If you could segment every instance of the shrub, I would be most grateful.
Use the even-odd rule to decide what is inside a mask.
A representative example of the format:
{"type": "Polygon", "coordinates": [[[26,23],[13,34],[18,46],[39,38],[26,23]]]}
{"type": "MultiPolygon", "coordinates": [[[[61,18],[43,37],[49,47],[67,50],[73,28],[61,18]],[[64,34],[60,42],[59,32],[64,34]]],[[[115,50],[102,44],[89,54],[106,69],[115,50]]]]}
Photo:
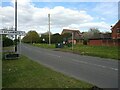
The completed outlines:
{"type": "Polygon", "coordinates": [[[4,37],[3,40],[3,47],[13,46],[12,45],[14,44],[13,40],[10,39],[6,37],[4,37]]]}

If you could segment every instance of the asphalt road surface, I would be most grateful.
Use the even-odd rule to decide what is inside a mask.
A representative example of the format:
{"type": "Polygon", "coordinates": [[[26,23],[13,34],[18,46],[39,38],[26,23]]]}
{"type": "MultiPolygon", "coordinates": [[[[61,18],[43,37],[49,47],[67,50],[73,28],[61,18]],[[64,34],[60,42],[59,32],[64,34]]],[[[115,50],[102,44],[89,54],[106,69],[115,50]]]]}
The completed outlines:
{"type": "Polygon", "coordinates": [[[118,88],[118,61],[96,57],[87,56],[74,54],[66,52],[57,51],[46,49],[41,48],[32,46],[30,45],[25,44],[21,44],[21,52],[24,56],[25,55],[31,59],[40,63],[54,70],[65,74],[75,78],[79,80],[82,80],[95,85],[101,88],[118,88]]]}

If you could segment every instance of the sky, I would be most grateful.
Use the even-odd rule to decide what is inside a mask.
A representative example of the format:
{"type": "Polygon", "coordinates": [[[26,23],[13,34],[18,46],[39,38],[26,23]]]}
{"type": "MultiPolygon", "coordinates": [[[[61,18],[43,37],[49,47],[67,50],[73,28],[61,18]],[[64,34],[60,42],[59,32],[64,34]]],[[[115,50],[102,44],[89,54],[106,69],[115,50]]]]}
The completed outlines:
{"type": "MultiPolygon", "coordinates": [[[[54,2],[48,1],[44,2],[40,1],[26,0],[18,0],[18,30],[27,32],[31,30],[35,30],[39,33],[44,33],[48,31],[48,13],[50,13],[51,21],[50,19],[51,27],[50,29],[53,34],[56,33],[61,33],[63,29],[69,29],[80,30],[80,32],[84,32],[89,30],[91,28],[97,28],[102,32],[111,32],[111,28],[110,26],[115,24],[118,20],[118,2],[82,2],[68,2],[70,1],[64,2],[54,2]]],[[[0,22],[0,28],[9,27],[7,28],[14,26],[14,0],[2,1],[2,3],[0,7],[0,18],[2,22],[1,24],[0,22]]]]}

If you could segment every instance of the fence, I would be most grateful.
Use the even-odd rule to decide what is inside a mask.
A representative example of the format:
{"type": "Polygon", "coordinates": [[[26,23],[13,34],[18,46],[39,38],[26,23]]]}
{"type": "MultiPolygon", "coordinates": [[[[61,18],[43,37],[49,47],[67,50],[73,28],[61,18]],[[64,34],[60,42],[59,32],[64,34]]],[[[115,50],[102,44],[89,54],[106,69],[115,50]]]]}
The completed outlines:
{"type": "Polygon", "coordinates": [[[120,39],[90,39],[88,43],[88,45],[95,46],[120,46],[120,39]]]}

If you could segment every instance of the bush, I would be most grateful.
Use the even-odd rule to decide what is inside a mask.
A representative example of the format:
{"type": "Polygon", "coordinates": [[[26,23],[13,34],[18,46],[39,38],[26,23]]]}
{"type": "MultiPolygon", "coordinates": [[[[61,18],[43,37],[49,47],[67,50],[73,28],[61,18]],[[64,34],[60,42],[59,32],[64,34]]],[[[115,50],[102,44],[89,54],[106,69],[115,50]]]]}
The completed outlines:
{"type": "Polygon", "coordinates": [[[6,37],[4,37],[3,40],[3,47],[13,46],[12,45],[14,44],[13,40],[10,39],[6,37]]]}
{"type": "Polygon", "coordinates": [[[88,40],[86,39],[83,40],[83,45],[87,45],[88,40]]]}
{"type": "Polygon", "coordinates": [[[72,47],[72,43],[68,43],[67,45],[68,47],[72,47]]]}

